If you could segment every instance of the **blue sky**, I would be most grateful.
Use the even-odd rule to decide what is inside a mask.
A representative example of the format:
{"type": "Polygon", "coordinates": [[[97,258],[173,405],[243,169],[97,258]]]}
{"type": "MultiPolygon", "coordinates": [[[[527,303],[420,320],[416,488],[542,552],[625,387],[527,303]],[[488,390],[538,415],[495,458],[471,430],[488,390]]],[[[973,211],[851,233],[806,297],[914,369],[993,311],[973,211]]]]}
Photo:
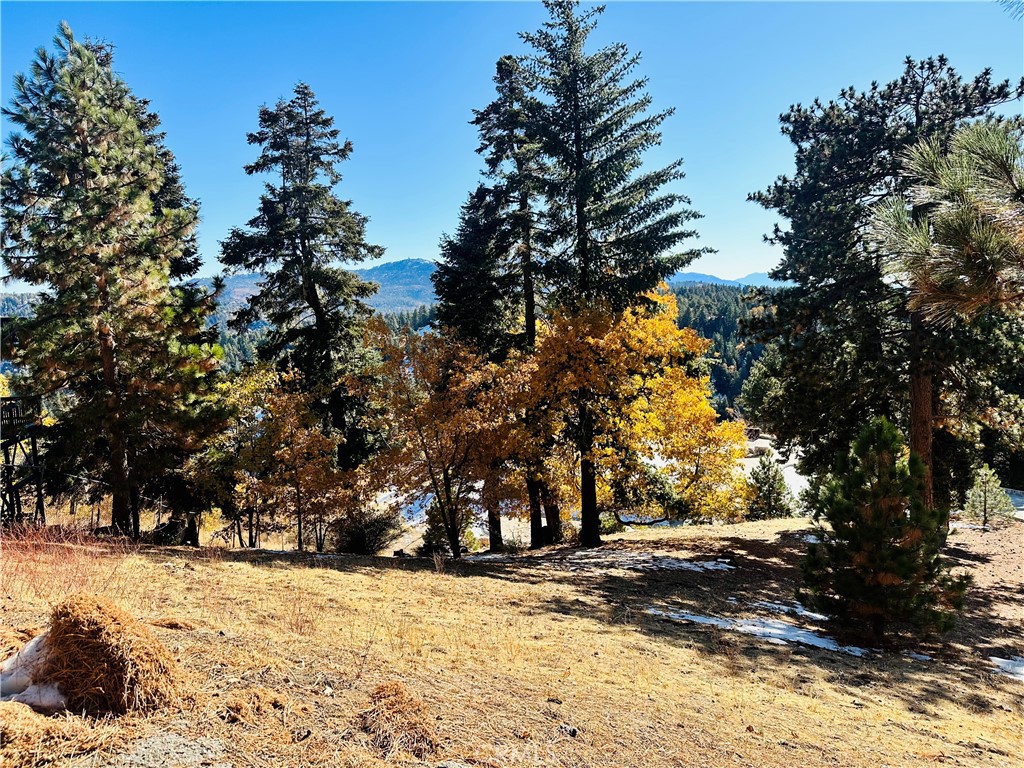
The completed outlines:
{"type": "MultiPolygon", "coordinates": [[[[288,95],[297,80],[308,81],[354,150],[337,191],[371,219],[368,239],[387,248],[386,260],[436,257],[440,234],[454,229],[460,204],[477,180],[481,166],[470,112],[491,100],[494,62],[502,54],[526,52],[516,33],[537,28],[547,16],[539,2],[102,3],[4,2],[0,5],[2,98],[8,104],[14,72],[27,69],[38,46],[48,46],[60,20],[68,20],[77,35],[102,38],[116,45],[115,67],[138,95],[151,99],[181,165],[188,192],[202,201],[200,239],[205,275],[218,271],[219,240],[254,215],[263,180],[245,175],[241,167],[256,156],[244,135],[256,128],[257,107],[288,95]]],[[[663,145],[648,155],[651,166],[684,157],[687,177],[677,186],[706,217],[696,222],[701,243],[719,251],[696,262],[690,268],[733,278],[772,267],[780,255],[760,240],[775,218],[745,198],[792,168],[792,147],[778,131],[778,115],[794,103],[834,97],[844,86],[864,87],[899,76],[903,58],[945,54],[965,78],[989,66],[1000,80],[1024,75],[1024,27],[995,2],[957,3],[781,3],[611,2],[592,38],[597,45],[620,40],[643,55],[638,73],[647,76],[655,107],[677,109],[664,126],[663,145]]]]}

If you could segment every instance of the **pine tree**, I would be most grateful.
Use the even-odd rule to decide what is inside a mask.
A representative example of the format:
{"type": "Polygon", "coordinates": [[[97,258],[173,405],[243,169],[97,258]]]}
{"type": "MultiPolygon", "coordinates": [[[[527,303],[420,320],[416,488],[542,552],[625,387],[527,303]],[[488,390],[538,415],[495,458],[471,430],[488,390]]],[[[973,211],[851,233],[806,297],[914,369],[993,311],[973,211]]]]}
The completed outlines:
{"type": "Polygon", "coordinates": [[[797,593],[802,602],[854,627],[868,625],[874,642],[883,642],[893,627],[913,626],[943,631],[950,628],[962,603],[969,578],[949,576],[940,554],[946,538],[946,513],[929,508],[924,499],[924,468],[919,456],[907,453],[904,439],[895,426],[879,417],[864,428],[835,473],[820,489],[813,514],[821,544],[811,544],[804,566],[805,587],[797,593]]]}
{"type": "Polygon", "coordinates": [[[925,495],[928,503],[949,504],[949,488],[932,488],[933,438],[948,446],[958,443],[952,433],[939,431],[933,405],[962,378],[956,369],[974,354],[984,358],[999,337],[979,338],[963,326],[936,334],[923,314],[908,306],[909,288],[885,277],[886,254],[872,247],[868,237],[872,206],[887,193],[904,196],[911,182],[902,174],[903,153],[924,138],[945,146],[955,130],[968,121],[991,114],[996,107],[1024,94],[1024,80],[1017,88],[995,81],[987,70],[966,83],[944,57],[917,61],[908,58],[901,76],[886,85],[874,83],[862,93],[847,87],[833,101],[794,106],[780,117],[783,132],[794,144],[796,172],[749,198],[787,219],[768,239],[783,248],[783,260],[771,277],[794,285],[762,296],[767,311],[749,323],[758,341],[776,343],[781,351],[779,408],[765,414],[765,425],[787,446],[800,446],[804,472],[829,472],[868,418],[878,415],[909,426],[910,445],[926,465],[925,495]]]}
{"type": "Polygon", "coordinates": [[[333,119],[323,111],[309,85],[299,83],[291,99],[259,110],[259,130],[248,135],[248,142],[262,147],[258,159],[244,168],[247,174],[272,173],[276,182],[267,183],[256,216],[248,222],[248,230],[233,229],[222,245],[222,261],[233,271],[257,271],[265,274],[258,291],[232,320],[234,327],[245,328],[258,319],[271,324],[260,346],[260,357],[299,372],[304,385],[316,396],[324,420],[342,436],[339,460],[343,468],[354,468],[370,450],[372,437],[361,426],[363,405],[338,384],[340,377],[359,368],[363,324],[373,311],[365,302],[376,287],[335,264],[357,262],[383,255],[383,248],[365,242],[366,217],[352,210],[351,203],[336,196],[333,188],[342,180],[337,166],[352,154],[352,142],[340,143],[333,119]]]}
{"type": "Polygon", "coordinates": [[[517,287],[515,275],[508,272],[505,260],[507,250],[504,223],[492,190],[480,184],[462,207],[458,229],[453,238],[446,235],[441,240],[441,260],[432,277],[437,297],[437,319],[439,324],[462,341],[493,360],[502,360],[513,344],[512,330],[516,321],[517,307],[513,298],[517,287]]]}
{"type": "Polygon", "coordinates": [[[1008,494],[1003,490],[1002,485],[996,473],[985,463],[977,474],[973,486],[968,492],[964,511],[965,515],[981,519],[983,526],[987,527],[991,517],[1008,517],[1012,518],[1015,513],[1015,508],[1008,494]]]}
{"type": "Polygon", "coordinates": [[[756,520],[794,516],[795,511],[795,502],[786,482],[782,471],[774,457],[773,453],[770,451],[760,457],[749,478],[750,496],[748,503],[748,519],[756,520]]]}
{"type": "MultiPolygon", "coordinates": [[[[545,164],[537,183],[546,203],[543,227],[550,252],[544,267],[553,305],[570,312],[598,309],[615,313],[642,302],[648,291],[707,249],[666,255],[695,233],[685,226],[699,214],[681,207],[689,202],[683,195],[665,192],[663,187],[682,178],[681,160],[659,170],[641,171],[644,152],[660,142],[659,127],[672,110],[648,114],[652,98],[644,92],[647,79],[630,79],[640,59],[618,43],[588,54],[587,41],[604,6],[596,6],[578,15],[576,2],[548,0],[544,3],[552,18],[539,31],[520,35],[536,52],[526,60],[535,94],[529,105],[530,134],[538,143],[545,164]]],[[[600,543],[594,447],[596,418],[590,393],[581,389],[576,399],[575,438],[581,461],[581,543],[587,547],[600,543]]]]}
{"type": "Polygon", "coordinates": [[[138,512],[145,487],[170,471],[168,457],[187,452],[212,422],[204,393],[217,366],[217,351],[204,331],[212,300],[193,285],[172,286],[171,279],[194,274],[195,204],[184,196],[172,157],[157,129],[159,120],[113,71],[109,48],[78,42],[67,25],[62,23],[53,54],[40,50],[29,74],[14,77],[15,96],[5,113],[23,132],[10,139],[12,165],[2,175],[4,261],[12,276],[44,288],[32,317],[20,321],[16,361],[26,372],[21,389],[39,395],[53,395],[55,421],[47,458],[51,477],[93,477],[92,494],[108,489],[112,499],[112,523],[119,531],[138,533],[138,512]]]}
{"type": "Polygon", "coordinates": [[[513,278],[508,296],[518,302],[523,325],[519,347],[529,352],[536,345],[539,281],[543,264],[543,249],[539,247],[535,233],[538,215],[536,210],[538,177],[542,170],[543,159],[536,139],[531,133],[532,125],[529,114],[533,99],[528,78],[520,60],[511,56],[503,56],[498,60],[494,80],[497,93],[495,100],[482,110],[476,111],[473,123],[478,127],[481,141],[478,152],[484,156],[488,175],[494,182],[491,192],[492,204],[500,211],[505,237],[499,244],[499,256],[508,275],[513,278]]]}
{"type": "Polygon", "coordinates": [[[912,184],[909,194],[911,209],[901,197],[887,199],[877,207],[872,226],[883,250],[890,255],[889,269],[912,288],[910,305],[941,325],[949,325],[953,316],[973,318],[983,311],[1024,312],[1024,128],[1019,124],[986,122],[968,125],[954,133],[947,152],[935,139],[926,139],[905,153],[903,174],[912,184]],[[913,210],[925,214],[914,219],[913,210]]]}

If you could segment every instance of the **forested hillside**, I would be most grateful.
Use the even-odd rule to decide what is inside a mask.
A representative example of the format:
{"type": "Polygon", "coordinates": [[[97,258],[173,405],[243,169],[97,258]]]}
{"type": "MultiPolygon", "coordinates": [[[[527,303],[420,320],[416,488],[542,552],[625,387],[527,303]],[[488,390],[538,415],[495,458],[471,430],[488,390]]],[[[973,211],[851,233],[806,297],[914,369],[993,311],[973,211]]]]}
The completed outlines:
{"type": "Polygon", "coordinates": [[[748,377],[752,366],[762,354],[763,345],[746,340],[741,336],[739,323],[749,312],[748,289],[734,286],[696,283],[673,287],[679,307],[679,327],[690,327],[712,343],[708,355],[711,361],[710,373],[714,390],[716,408],[724,415],[734,408],[744,383],[748,377]]]}

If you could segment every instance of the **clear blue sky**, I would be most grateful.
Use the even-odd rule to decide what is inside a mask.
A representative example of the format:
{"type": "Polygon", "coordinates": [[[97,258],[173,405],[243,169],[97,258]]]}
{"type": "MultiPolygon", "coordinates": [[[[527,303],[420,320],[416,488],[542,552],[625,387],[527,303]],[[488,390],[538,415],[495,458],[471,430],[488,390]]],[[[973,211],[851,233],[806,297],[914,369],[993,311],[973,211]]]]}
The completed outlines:
{"type": "MultiPolygon", "coordinates": [[[[4,1],[0,7],[3,103],[9,103],[12,75],[27,68],[38,45],[48,46],[60,20],[68,20],[77,35],[103,38],[116,46],[115,67],[137,94],[152,100],[180,163],[188,192],[202,201],[200,237],[205,275],[218,271],[219,240],[254,214],[263,181],[245,175],[241,167],[256,156],[244,136],[256,127],[257,107],[289,94],[296,81],[307,80],[354,149],[338,191],[370,218],[369,238],[387,248],[386,260],[436,257],[439,235],[455,228],[459,207],[481,168],[470,112],[491,100],[494,62],[503,54],[525,52],[516,32],[536,29],[547,16],[539,2],[303,3],[33,3],[4,1]]],[[[1020,78],[1024,69],[1024,29],[995,2],[959,3],[642,3],[610,2],[593,38],[596,45],[619,40],[643,54],[639,72],[649,77],[655,107],[677,109],[664,126],[664,145],[649,155],[652,164],[683,157],[687,176],[678,187],[706,217],[697,222],[701,243],[719,250],[690,268],[732,278],[773,267],[779,255],[760,241],[775,219],[744,198],[792,169],[792,147],[779,132],[777,116],[793,103],[834,97],[842,87],[895,79],[907,54],[918,58],[945,53],[965,78],[991,66],[997,78],[1020,78]]]]}

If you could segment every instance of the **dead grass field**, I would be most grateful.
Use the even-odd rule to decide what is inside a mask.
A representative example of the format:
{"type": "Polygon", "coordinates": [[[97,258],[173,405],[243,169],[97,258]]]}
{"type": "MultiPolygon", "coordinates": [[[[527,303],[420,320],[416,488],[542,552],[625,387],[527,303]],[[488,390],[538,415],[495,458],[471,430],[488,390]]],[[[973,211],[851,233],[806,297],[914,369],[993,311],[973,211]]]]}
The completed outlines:
{"type": "Polygon", "coordinates": [[[180,709],[95,723],[68,716],[67,738],[88,740],[88,755],[51,738],[25,764],[65,766],[438,766],[777,766],[785,768],[827,766],[1019,766],[1024,745],[1024,684],[993,672],[988,656],[1024,656],[1024,524],[987,531],[956,531],[948,554],[977,581],[961,624],[946,641],[918,647],[930,662],[895,653],[857,657],[658,618],[648,608],[727,617],[761,616],[754,602],[791,602],[806,523],[790,520],[730,526],[662,530],[616,536],[594,555],[581,558],[558,549],[502,561],[465,562],[436,574],[433,563],[385,558],[324,557],[266,552],[130,548],[80,540],[58,543],[4,541],[0,558],[0,641],[44,626],[52,603],[82,590],[110,597],[149,624],[194,680],[195,696],[180,709]],[[416,715],[421,758],[399,747],[404,741],[363,727],[388,683],[402,683],[402,710],[389,713],[389,724],[416,715]],[[653,556],[726,561],[733,569],[703,571],[628,568],[633,559],[653,556]]]}

